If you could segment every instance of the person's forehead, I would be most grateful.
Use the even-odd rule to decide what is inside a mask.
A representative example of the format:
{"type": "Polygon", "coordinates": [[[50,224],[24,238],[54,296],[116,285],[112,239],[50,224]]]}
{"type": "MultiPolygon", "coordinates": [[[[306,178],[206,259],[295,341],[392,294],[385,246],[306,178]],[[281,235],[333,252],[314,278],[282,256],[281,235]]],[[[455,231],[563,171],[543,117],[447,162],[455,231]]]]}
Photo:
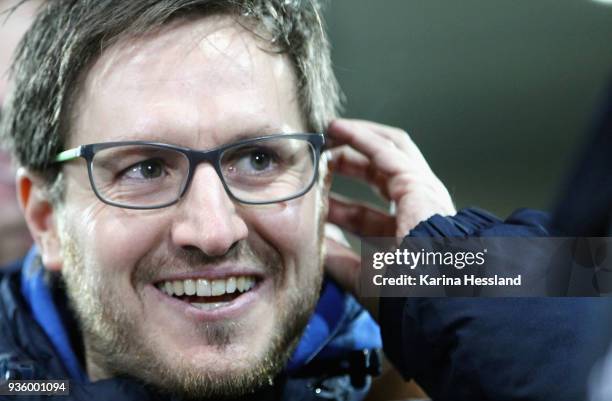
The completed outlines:
{"type": "MultiPolygon", "coordinates": [[[[144,68],[150,69],[153,64],[158,70],[154,71],[161,82],[167,75],[188,77],[210,74],[212,69],[202,70],[197,67],[205,67],[213,61],[220,72],[227,68],[240,70],[246,73],[255,65],[254,56],[269,61],[275,57],[262,57],[261,50],[265,43],[244,27],[233,17],[224,15],[214,15],[196,19],[179,19],[143,36],[123,38],[104,52],[88,75],[90,83],[95,84],[101,81],[107,82],[117,81],[126,75],[130,78],[142,74],[144,68]],[[194,60],[202,62],[201,66],[192,66],[188,63],[194,60]]],[[[123,79],[121,84],[130,85],[129,79],[123,79]]]]}
{"type": "Polygon", "coordinates": [[[195,20],[177,20],[159,31],[142,37],[125,39],[106,50],[93,65],[84,79],[75,109],[76,144],[100,141],[134,139],[141,134],[145,140],[149,136],[169,133],[180,138],[181,132],[206,132],[208,136],[214,136],[221,124],[224,132],[243,129],[256,129],[260,131],[285,129],[285,125],[302,126],[301,116],[295,116],[298,107],[294,71],[288,56],[270,50],[268,45],[229,16],[210,16],[195,20]],[[92,127],[99,126],[100,119],[104,120],[105,132],[97,132],[92,127]]]}

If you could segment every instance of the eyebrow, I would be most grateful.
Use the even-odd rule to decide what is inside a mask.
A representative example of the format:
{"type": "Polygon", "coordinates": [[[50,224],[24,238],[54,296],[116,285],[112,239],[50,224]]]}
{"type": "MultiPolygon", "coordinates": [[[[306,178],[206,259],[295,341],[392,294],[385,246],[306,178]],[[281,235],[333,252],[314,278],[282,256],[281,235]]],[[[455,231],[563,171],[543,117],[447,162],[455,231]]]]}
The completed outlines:
{"type": "MultiPolygon", "coordinates": [[[[149,134],[139,132],[139,133],[130,134],[114,137],[109,141],[143,141],[164,143],[184,147],[192,148],[191,144],[187,144],[183,141],[172,141],[176,136],[170,133],[166,135],[157,134],[153,133],[149,134]]],[[[208,148],[212,148],[243,140],[268,135],[296,133],[298,132],[283,132],[283,129],[276,127],[265,126],[249,131],[240,131],[230,135],[222,142],[208,148]]]]}

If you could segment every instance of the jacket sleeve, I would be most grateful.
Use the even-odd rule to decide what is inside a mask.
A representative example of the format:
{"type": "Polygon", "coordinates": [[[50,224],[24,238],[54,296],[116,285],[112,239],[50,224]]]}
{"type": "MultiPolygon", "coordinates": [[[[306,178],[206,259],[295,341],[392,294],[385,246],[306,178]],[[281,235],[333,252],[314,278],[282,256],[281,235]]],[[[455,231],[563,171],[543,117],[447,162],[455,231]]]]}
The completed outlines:
{"type": "MultiPolygon", "coordinates": [[[[381,298],[379,314],[385,353],[405,379],[415,379],[434,400],[472,401],[477,400],[583,400],[590,369],[610,334],[609,330],[598,326],[598,317],[607,315],[612,309],[611,300],[600,298],[381,298]]],[[[466,209],[451,217],[435,216],[417,226],[409,235],[442,237],[463,236],[549,236],[548,217],[543,213],[525,209],[517,211],[505,221],[478,209],[466,209]]]]}

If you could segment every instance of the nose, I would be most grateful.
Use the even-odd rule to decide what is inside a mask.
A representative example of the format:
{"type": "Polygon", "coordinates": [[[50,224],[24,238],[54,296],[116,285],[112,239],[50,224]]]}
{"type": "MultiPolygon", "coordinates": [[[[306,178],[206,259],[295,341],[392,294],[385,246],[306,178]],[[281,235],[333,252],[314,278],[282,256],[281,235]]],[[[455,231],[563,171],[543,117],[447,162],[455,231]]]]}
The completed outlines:
{"type": "Polygon", "coordinates": [[[204,163],[197,167],[188,191],[178,205],[180,211],[179,216],[172,226],[171,235],[175,245],[184,248],[197,248],[209,256],[221,256],[227,253],[234,243],[247,238],[248,231],[246,223],[238,213],[234,203],[226,192],[220,179],[211,165],[204,163]]]}

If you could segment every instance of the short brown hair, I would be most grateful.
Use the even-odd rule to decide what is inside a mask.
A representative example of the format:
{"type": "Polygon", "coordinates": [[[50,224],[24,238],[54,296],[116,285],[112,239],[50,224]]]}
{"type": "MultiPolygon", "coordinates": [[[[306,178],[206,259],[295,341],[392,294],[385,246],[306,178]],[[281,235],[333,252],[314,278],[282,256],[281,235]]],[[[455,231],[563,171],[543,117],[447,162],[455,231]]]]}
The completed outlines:
{"type": "Polygon", "coordinates": [[[19,164],[43,175],[51,185],[58,176],[58,170],[52,165],[53,157],[62,150],[69,128],[70,104],[80,76],[104,50],[124,37],[146,33],[180,17],[224,13],[233,15],[258,28],[263,28],[270,43],[281,52],[288,54],[296,70],[298,81],[298,99],[309,130],[322,133],[329,122],[337,113],[340,101],[339,89],[331,66],[329,45],[320,16],[321,5],[317,0],[66,0],[45,1],[32,25],[19,45],[11,71],[12,89],[6,100],[2,118],[1,132],[6,144],[19,164]]]}

